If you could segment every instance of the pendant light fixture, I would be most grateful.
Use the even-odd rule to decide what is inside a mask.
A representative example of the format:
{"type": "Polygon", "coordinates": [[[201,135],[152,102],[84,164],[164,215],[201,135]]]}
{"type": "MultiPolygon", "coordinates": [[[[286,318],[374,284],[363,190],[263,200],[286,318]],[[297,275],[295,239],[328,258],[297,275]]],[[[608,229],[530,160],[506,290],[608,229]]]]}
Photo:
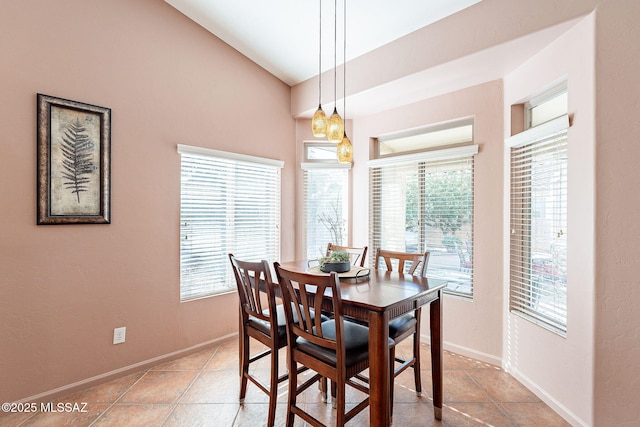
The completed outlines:
{"type": "Polygon", "coordinates": [[[312,132],[314,137],[322,137],[326,136],[327,128],[327,118],[325,113],[322,108],[321,104],[322,84],[321,86],[322,72],[321,62],[322,58],[322,0],[320,0],[319,23],[319,68],[318,79],[319,87],[318,91],[319,95],[319,103],[318,108],[314,114],[312,121],[312,132]]]}
{"type": "MultiPolygon", "coordinates": [[[[339,163],[351,163],[353,160],[353,147],[345,131],[343,133],[343,139],[337,144],[337,155],[339,163]]],[[[343,66],[343,108],[344,120],[346,121],[346,45],[346,0],[344,0],[344,12],[343,16],[344,22],[344,29],[343,66]]]]}
{"type": "Polygon", "coordinates": [[[344,137],[344,123],[337,111],[337,0],[334,0],[334,109],[333,113],[329,118],[327,124],[327,137],[330,142],[338,143],[341,142],[344,137]]]}

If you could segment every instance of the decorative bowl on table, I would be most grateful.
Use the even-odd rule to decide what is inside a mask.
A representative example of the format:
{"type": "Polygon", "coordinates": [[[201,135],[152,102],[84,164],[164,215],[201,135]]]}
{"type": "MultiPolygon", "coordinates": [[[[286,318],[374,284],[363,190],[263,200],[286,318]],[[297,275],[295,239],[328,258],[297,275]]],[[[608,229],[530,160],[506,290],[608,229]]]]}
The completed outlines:
{"type": "Polygon", "coordinates": [[[347,272],[351,269],[351,265],[349,255],[344,251],[335,251],[330,253],[326,256],[319,259],[319,268],[321,271],[326,273],[331,272],[342,273],[347,272]]]}
{"type": "Polygon", "coordinates": [[[341,273],[350,271],[351,267],[350,261],[344,261],[340,262],[326,262],[320,265],[320,271],[327,273],[332,272],[341,273]]]}

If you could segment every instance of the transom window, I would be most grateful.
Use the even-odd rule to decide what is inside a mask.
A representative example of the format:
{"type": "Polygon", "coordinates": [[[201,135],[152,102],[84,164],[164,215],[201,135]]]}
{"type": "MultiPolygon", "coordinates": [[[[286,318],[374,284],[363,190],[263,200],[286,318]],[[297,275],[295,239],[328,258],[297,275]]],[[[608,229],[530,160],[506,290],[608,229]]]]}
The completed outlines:
{"type": "Polygon", "coordinates": [[[444,123],[379,137],[375,139],[376,154],[376,158],[398,155],[414,152],[421,152],[445,147],[449,148],[454,146],[471,143],[473,140],[473,119],[463,119],[448,123],[444,123]]]}

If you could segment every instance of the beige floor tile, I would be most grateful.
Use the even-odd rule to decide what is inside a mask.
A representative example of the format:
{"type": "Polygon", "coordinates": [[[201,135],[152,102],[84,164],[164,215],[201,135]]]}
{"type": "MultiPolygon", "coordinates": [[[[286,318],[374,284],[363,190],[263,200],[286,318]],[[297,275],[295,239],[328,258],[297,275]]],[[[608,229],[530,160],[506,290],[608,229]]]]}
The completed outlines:
{"type": "MultiPolygon", "coordinates": [[[[239,410],[239,405],[235,404],[178,404],[164,423],[163,427],[204,427],[209,426],[213,427],[228,426],[232,426],[239,410]]],[[[262,415],[261,411],[257,412],[262,415]]]]}
{"type": "Polygon", "coordinates": [[[140,371],[115,380],[110,381],[103,384],[98,385],[63,398],[57,399],[58,402],[72,402],[103,403],[114,403],[116,400],[139,380],[143,377],[145,373],[144,371],[140,371]]]}
{"type": "Polygon", "coordinates": [[[558,427],[571,426],[567,422],[550,408],[542,402],[536,403],[503,403],[502,406],[504,410],[509,416],[515,420],[518,426],[535,427],[558,427]]]}
{"type": "Polygon", "coordinates": [[[175,405],[165,404],[144,404],[140,405],[134,404],[115,404],[104,413],[91,427],[101,427],[108,426],[119,427],[123,426],[132,427],[137,427],[162,426],[165,421],[173,409],[175,405]]]}
{"type": "Polygon", "coordinates": [[[206,349],[190,355],[156,366],[152,370],[162,371],[163,370],[200,370],[207,364],[214,354],[214,349],[206,349]]]}
{"type": "Polygon", "coordinates": [[[124,394],[117,403],[148,404],[168,404],[175,403],[182,396],[199,373],[196,371],[149,371],[124,394]]]}
{"type": "Polygon", "coordinates": [[[58,407],[56,403],[52,405],[53,411],[49,412],[40,412],[20,425],[33,427],[37,426],[41,427],[48,426],[54,427],[63,426],[90,426],[101,415],[106,411],[109,405],[105,404],[91,404],[74,406],[66,407],[58,407]]]}
{"type": "Polygon", "coordinates": [[[491,399],[484,389],[483,389],[463,370],[445,370],[443,374],[443,399],[445,403],[460,402],[490,402],[491,399]]]}
{"type": "MultiPolygon", "coordinates": [[[[0,414],[0,427],[33,426],[121,426],[170,427],[177,426],[250,427],[266,425],[268,396],[251,383],[248,384],[245,402],[241,405],[238,400],[240,387],[237,338],[173,361],[117,379],[59,399],[55,402],[87,402],[87,413],[0,414]]],[[[435,427],[562,427],[570,425],[515,379],[498,367],[449,352],[443,352],[444,376],[444,404],[442,421],[435,420],[433,407],[430,356],[430,346],[423,344],[421,348],[422,378],[422,395],[416,395],[412,368],[408,369],[395,379],[394,396],[393,426],[408,427],[416,426],[435,427]]],[[[330,403],[323,403],[317,386],[312,386],[298,398],[299,404],[323,422],[335,422],[335,412],[330,403]]],[[[275,426],[286,425],[288,382],[279,384],[275,426]]],[[[270,361],[266,358],[252,365],[251,371],[265,383],[269,381],[270,361]]],[[[347,424],[351,427],[369,427],[369,410],[367,409],[347,424]]],[[[350,389],[347,395],[348,407],[352,407],[363,395],[350,389]]],[[[412,353],[411,338],[399,344],[397,350],[407,355],[412,353]]],[[[286,372],[286,351],[280,350],[280,372],[286,372]]],[[[265,349],[263,345],[254,341],[252,350],[253,354],[265,349]]],[[[297,417],[295,427],[303,427],[307,424],[297,417]]],[[[310,371],[299,375],[299,382],[309,377],[310,371]]]]}

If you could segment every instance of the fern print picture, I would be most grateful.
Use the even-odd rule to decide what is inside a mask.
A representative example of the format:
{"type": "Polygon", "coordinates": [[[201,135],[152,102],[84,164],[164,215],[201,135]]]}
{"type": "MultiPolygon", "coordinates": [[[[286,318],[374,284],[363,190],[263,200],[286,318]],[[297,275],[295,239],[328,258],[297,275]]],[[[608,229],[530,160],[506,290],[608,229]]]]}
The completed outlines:
{"type": "Polygon", "coordinates": [[[51,213],[55,215],[98,214],[100,209],[99,198],[100,187],[98,170],[100,147],[99,148],[100,135],[99,116],[95,114],[56,107],[51,108],[52,122],[57,125],[52,129],[51,142],[52,159],[51,166],[51,178],[53,187],[57,190],[52,194],[51,207],[51,213]]]}
{"type": "Polygon", "coordinates": [[[64,157],[63,164],[64,169],[63,176],[66,180],[64,183],[65,188],[76,194],[78,203],[80,203],[80,194],[87,191],[91,180],[91,175],[96,172],[96,168],[91,158],[94,145],[90,139],[86,132],[86,128],[81,125],[80,121],[77,118],[74,122],[70,123],[62,137],[61,151],[64,157]]]}
{"type": "Polygon", "coordinates": [[[37,225],[79,224],[111,224],[111,108],[103,107],[37,93],[37,225]]]}

